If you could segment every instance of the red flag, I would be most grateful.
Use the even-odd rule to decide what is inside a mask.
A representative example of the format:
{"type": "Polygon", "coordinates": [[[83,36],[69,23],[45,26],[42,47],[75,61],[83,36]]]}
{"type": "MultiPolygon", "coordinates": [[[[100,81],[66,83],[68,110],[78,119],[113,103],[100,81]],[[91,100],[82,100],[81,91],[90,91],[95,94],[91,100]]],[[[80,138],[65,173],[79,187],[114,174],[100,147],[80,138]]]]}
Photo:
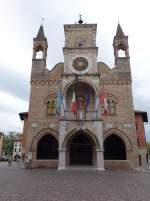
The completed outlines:
{"type": "Polygon", "coordinates": [[[108,109],[107,98],[107,94],[104,88],[104,85],[100,94],[100,106],[101,104],[104,108],[104,114],[107,114],[108,113],[108,109]]]}
{"type": "Polygon", "coordinates": [[[71,111],[75,113],[77,112],[77,106],[76,102],[75,93],[73,91],[73,95],[71,105],[71,111]]]}

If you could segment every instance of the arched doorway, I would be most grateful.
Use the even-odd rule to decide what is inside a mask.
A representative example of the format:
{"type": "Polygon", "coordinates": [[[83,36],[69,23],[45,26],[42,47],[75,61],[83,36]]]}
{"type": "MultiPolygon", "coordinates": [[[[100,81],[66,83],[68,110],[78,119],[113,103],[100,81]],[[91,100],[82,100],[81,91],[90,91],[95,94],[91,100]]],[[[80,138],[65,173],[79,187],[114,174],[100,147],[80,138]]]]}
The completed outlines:
{"type": "Polygon", "coordinates": [[[104,142],[104,159],[107,160],[126,160],[126,148],[124,143],[122,139],[118,136],[114,134],[113,134],[109,136],[108,136],[104,142]]]}
{"type": "Polygon", "coordinates": [[[58,143],[56,139],[51,135],[50,134],[46,134],[46,135],[42,137],[39,141],[37,145],[37,159],[47,160],[48,159],[58,159],[58,143]]]}
{"type": "Polygon", "coordinates": [[[93,145],[91,141],[90,137],[83,132],[81,132],[83,131],[79,132],[73,137],[72,138],[69,143],[69,149],[70,165],[92,165],[93,163],[93,145]]]}
{"type": "Polygon", "coordinates": [[[20,157],[19,155],[15,155],[14,157],[14,161],[16,161],[21,158],[20,157]]]}

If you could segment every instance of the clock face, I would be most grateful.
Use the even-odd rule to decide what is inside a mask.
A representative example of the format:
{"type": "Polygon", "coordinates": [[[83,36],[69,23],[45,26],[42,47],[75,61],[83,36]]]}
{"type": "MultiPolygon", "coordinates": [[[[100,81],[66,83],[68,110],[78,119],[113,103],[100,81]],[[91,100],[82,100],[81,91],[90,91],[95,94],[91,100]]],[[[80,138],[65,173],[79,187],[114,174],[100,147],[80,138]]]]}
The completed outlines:
{"type": "Polygon", "coordinates": [[[83,57],[77,57],[77,58],[73,60],[73,64],[72,64],[75,69],[76,70],[81,71],[85,70],[88,66],[88,62],[87,59],[86,59],[83,57]]]}

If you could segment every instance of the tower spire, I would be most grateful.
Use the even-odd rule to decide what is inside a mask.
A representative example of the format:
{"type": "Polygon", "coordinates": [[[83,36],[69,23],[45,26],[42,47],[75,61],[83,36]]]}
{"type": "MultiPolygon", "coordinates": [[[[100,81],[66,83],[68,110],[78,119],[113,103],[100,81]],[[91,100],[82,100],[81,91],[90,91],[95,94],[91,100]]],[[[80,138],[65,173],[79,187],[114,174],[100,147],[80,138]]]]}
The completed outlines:
{"type": "Polygon", "coordinates": [[[115,61],[115,65],[119,70],[123,71],[130,72],[130,62],[129,51],[128,40],[128,36],[125,35],[119,23],[118,24],[116,32],[116,36],[115,34],[113,42],[114,51],[115,61]]]}
{"type": "Polygon", "coordinates": [[[116,32],[116,36],[125,36],[120,24],[119,22],[117,28],[116,32]]]}
{"type": "Polygon", "coordinates": [[[40,59],[45,59],[46,61],[47,54],[47,50],[48,46],[47,39],[45,36],[44,32],[43,25],[41,24],[36,37],[34,38],[33,39],[33,59],[37,59],[38,58],[37,53],[41,51],[42,51],[42,55],[40,55],[40,59]]]}
{"type": "Polygon", "coordinates": [[[43,25],[41,23],[39,30],[37,34],[36,39],[46,39],[44,32],[43,25]]]}

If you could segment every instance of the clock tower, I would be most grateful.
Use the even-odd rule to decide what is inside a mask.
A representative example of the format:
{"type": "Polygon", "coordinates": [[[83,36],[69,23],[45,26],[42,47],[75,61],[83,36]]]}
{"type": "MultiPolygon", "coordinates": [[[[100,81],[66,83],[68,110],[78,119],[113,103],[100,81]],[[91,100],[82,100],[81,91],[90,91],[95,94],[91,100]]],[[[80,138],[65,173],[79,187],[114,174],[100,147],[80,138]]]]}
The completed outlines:
{"type": "MultiPolygon", "coordinates": [[[[82,165],[84,160],[81,155],[83,150],[72,148],[69,144],[64,145],[70,138],[71,135],[76,142],[76,137],[79,138],[79,144],[84,136],[88,136],[92,143],[93,140],[93,146],[95,149],[94,153],[89,156],[89,161],[85,164],[92,164],[96,166],[97,170],[104,170],[103,147],[103,133],[102,122],[99,103],[100,79],[100,75],[97,68],[97,55],[98,49],[96,46],[96,36],[97,24],[84,24],[80,17],[78,24],[70,24],[64,25],[65,39],[65,47],[63,48],[64,58],[64,71],[61,76],[61,89],[63,96],[63,104],[64,112],[61,111],[61,118],[59,122],[59,156],[58,169],[65,169],[67,165],[72,164],[76,164],[81,160],[82,165]],[[79,161],[76,157],[80,153],[80,157],[79,161]],[[76,107],[73,110],[73,101],[76,107]],[[74,153],[74,149],[78,152],[79,153],[74,153]]],[[[88,147],[84,148],[86,154],[91,152],[88,147]]],[[[73,145],[75,143],[72,141],[73,145]]]]}
{"type": "Polygon", "coordinates": [[[72,24],[64,25],[65,39],[65,47],[63,48],[64,56],[64,73],[67,74],[92,74],[97,73],[97,55],[98,49],[96,46],[96,35],[97,25],[95,24],[83,24],[83,21],[79,20],[79,24],[72,24]]]}

